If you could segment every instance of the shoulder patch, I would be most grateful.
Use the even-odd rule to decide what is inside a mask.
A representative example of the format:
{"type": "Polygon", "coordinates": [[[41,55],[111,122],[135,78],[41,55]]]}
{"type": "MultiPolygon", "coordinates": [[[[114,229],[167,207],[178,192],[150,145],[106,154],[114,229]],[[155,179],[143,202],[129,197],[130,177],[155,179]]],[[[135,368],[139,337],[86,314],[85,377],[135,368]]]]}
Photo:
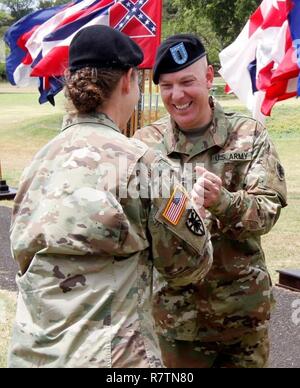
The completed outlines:
{"type": "Polygon", "coordinates": [[[202,220],[199,216],[195,210],[191,210],[188,216],[187,222],[186,223],[189,230],[194,234],[198,236],[205,236],[205,228],[202,220]]]}
{"type": "Polygon", "coordinates": [[[188,200],[188,196],[186,192],[184,192],[182,188],[178,187],[174,190],[174,191],[167,205],[162,214],[165,219],[173,225],[176,226],[178,225],[182,217],[184,212],[186,209],[186,204],[188,200]]]}

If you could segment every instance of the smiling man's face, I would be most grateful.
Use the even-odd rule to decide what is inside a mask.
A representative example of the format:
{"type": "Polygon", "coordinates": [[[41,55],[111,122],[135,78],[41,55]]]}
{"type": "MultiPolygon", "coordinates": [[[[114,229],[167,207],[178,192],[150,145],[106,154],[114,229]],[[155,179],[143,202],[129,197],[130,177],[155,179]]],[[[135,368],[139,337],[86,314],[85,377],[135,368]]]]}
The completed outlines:
{"type": "Polygon", "coordinates": [[[167,110],[178,125],[180,129],[187,130],[191,130],[199,128],[209,123],[211,116],[211,109],[209,103],[209,91],[213,83],[214,74],[212,66],[208,66],[206,58],[202,58],[190,66],[182,70],[175,73],[162,74],[159,81],[162,99],[167,110]]]}

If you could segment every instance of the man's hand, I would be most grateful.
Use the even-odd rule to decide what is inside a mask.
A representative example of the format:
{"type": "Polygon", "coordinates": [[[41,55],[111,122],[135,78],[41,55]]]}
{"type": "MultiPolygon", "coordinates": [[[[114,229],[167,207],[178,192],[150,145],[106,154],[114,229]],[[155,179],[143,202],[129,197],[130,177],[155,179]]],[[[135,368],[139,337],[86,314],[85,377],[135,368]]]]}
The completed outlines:
{"type": "Polygon", "coordinates": [[[202,167],[196,167],[196,171],[198,176],[199,176],[191,194],[193,200],[196,206],[199,207],[203,206],[206,210],[219,202],[221,194],[222,184],[222,180],[217,176],[202,167]]]}

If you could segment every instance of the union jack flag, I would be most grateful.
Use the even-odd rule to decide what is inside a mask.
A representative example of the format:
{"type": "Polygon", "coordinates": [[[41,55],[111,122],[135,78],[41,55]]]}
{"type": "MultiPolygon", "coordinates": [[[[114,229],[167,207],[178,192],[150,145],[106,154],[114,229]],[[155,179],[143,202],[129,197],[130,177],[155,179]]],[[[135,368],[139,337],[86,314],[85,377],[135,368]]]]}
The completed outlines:
{"type": "Polygon", "coordinates": [[[54,97],[62,88],[61,77],[68,65],[69,46],[73,38],[78,31],[88,26],[95,25],[108,25],[130,36],[143,49],[145,58],[140,68],[152,68],[155,60],[155,56],[161,37],[162,0],[76,0],[63,6],[55,7],[39,11],[26,16],[11,27],[5,35],[5,40],[12,52],[7,59],[7,72],[8,78],[12,84],[20,86],[37,85],[40,91],[40,104],[49,101],[54,104],[54,97]]]}

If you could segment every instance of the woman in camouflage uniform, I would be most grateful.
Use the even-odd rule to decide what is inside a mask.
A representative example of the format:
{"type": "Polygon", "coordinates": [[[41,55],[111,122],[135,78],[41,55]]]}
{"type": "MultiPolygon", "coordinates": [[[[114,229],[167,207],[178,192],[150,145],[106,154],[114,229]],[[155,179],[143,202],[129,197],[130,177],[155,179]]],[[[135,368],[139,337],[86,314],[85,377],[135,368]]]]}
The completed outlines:
{"type": "Polygon", "coordinates": [[[9,358],[9,367],[163,367],[151,313],[151,289],[153,263],[175,294],[193,289],[209,270],[212,256],[210,238],[204,227],[202,236],[196,236],[187,225],[189,214],[187,194],[174,178],[170,198],[154,198],[136,192],[139,185],[148,192],[148,181],[152,172],[170,166],[162,157],[137,140],[128,139],[121,134],[120,128],[124,128],[139,98],[137,67],[144,58],[139,47],[126,36],[105,26],[93,26],[80,31],[75,37],[70,47],[70,69],[66,78],[67,94],[75,111],[65,119],[62,132],[41,150],[24,173],[14,207],[11,234],[12,252],[20,267],[18,308],[9,358]],[[139,174],[134,173],[139,165],[139,174]]]}

